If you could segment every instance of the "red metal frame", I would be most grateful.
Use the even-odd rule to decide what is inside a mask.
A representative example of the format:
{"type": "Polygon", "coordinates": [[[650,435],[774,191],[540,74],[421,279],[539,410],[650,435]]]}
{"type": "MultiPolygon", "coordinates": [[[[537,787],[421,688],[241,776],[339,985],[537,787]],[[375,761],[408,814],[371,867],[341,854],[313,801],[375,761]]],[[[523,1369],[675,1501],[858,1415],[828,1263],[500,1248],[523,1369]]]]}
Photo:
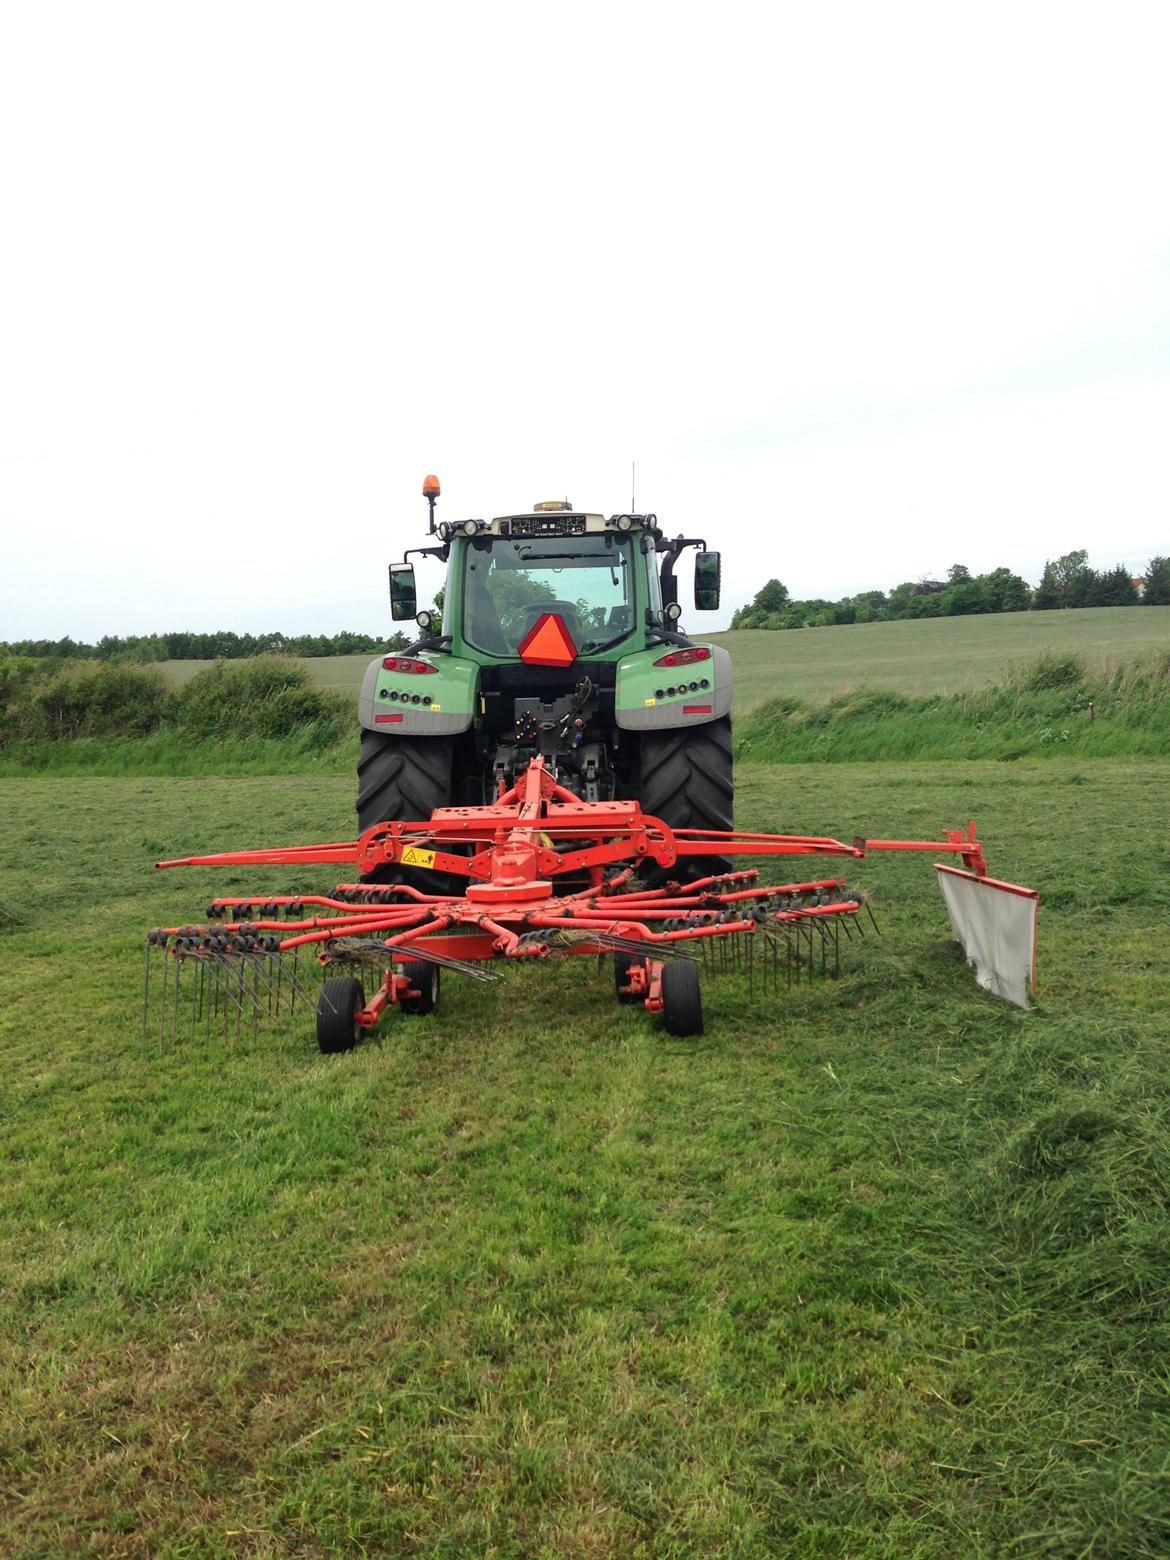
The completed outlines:
{"type": "MultiPolygon", "coordinates": [[[[684,858],[707,856],[834,856],[859,860],[872,851],[952,852],[981,879],[988,872],[973,824],[935,841],[857,839],[850,845],[829,837],[670,828],[632,801],[587,803],[558,783],[538,756],[513,786],[484,808],[437,808],[426,822],[393,821],[376,825],[356,840],[316,845],[218,853],[156,863],[161,868],[185,866],[355,865],[366,882],[342,885],[331,895],[226,897],[213,902],[212,918],[235,920],[232,930],[205,927],[163,928],[151,937],[237,951],[233,943],[271,953],[317,945],[327,963],[343,939],[378,943],[387,967],[381,988],[357,1019],[367,1029],[413,989],[393,964],[420,958],[459,963],[502,957],[524,959],[556,953],[667,949],[675,944],[857,914],[863,902],[837,877],[761,889],[755,870],[730,872],[655,889],[637,888],[630,880],[644,863],[667,870],[684,858]],[[372,888],[370,876],[385,866],[415,866],[466,878],[463,894],[428,894],[406,884],[372,888]],[[585,876],[587,885],[557,894],[557,879],[585,876]]],[[[641,994],[651,1012],[662,1007],[662,962],[649,956],[630,965],[628,992],[641,994]]]]}

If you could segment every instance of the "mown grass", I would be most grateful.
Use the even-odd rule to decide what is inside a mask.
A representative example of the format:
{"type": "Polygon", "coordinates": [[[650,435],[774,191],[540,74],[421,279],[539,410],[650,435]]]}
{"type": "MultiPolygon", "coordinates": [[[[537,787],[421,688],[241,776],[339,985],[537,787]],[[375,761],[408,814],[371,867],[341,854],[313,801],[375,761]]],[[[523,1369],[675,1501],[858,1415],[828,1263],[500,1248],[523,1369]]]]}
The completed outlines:
{"type": "MultiPolygon", "coordinates": [[[[876,687],[913,697],[962,692],[1004,679],[1014,664],[1044,655],[1083,654],[1092,664],[1124,660],[1147,651],[1170,648],[1170,607],[1131,607],[1019,613],[841,626],[778,632],[752,630],[707,634],[702,615],[688,611],[683,618],[690,633],[725,645],[735,664],[735,713],[740,715],[780,691],[805,701],[824,703],[835,696],[860,687],[876,687]]],[[[355,699],[370,656],[306,658],[303,662],[317,688],[355,699]]],[[[181,684],[210,662],[164,662],[161,667],[168,679],[181,684]]]]}
{"type": "Polygon", "coordinates": [[[842,979],[766,1000],[726,975],[706,981],[707,1036],[678,1042],[612,999],[611,977],[588,961],[511,971],[492,989],[449,980],[434,1018],[390,1024],[382,1044],[323,1060],[305,1014],[236,1049],[142,1055],[138,1027],[143,927],[196,914],[213,890],[291,887],[290,873],[152,873],[159,854],[335,836],[350,815],[350,783],[340,777],[4,782],[0,952],[4,1172],[0,1180],[0,1551],[17,1556],[467,1555],[1162,1556],[1170,1546],[1168,1415],[1170,1129],[1166,1088],[1167,763],[742,767],[738,821],[750,827],[919,835],[977,814],[994,870],[1042,889],[1041,1003],[1024,1015],[977,991],[950,941],[927,863],[892,856],[852,874],[872,890],[884,935],[849,953],[842,979]]]}

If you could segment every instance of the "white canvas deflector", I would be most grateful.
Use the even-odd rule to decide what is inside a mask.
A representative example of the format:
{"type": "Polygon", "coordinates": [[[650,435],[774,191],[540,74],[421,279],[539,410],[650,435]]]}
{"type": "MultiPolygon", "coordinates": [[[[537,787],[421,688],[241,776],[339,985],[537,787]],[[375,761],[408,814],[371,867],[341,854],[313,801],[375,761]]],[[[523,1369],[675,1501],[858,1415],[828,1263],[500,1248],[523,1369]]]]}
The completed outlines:
{"type": "Polygon", "coordinates": [[[1035,990],[1035,953],[1038,892],[937,863],[936,868],[954,937],[961,943],[980,987],[1018,1006],[1026,1009],[1035,990]]]}

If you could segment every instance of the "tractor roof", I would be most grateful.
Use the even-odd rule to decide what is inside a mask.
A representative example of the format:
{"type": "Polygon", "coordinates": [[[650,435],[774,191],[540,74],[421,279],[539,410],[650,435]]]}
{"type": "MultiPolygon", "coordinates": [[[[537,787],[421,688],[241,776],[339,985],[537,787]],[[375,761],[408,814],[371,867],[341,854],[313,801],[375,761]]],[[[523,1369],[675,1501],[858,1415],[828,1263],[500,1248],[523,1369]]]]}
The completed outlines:
{"type": "Polygon", "coordinates": [[[452,524],[450,534],[456,535],[470,525],[475,525],[475,534],[519,537],[566,536],[652,530],[656,529],[656,517],[649,515],[617,515],[606,517],[598,513],[578,511],[563,506],[554,510],[542,507],[532,512],[499,516],[488,521],[456,522],[452,524]]]}

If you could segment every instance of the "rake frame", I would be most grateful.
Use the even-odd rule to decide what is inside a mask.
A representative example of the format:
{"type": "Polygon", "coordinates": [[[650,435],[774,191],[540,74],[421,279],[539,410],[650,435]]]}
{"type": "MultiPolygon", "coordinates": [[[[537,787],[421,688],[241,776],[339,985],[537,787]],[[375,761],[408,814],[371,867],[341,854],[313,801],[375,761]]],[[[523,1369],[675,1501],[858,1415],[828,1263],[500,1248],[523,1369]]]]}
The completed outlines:
{"type": "MultiPolygon", "coordinates": [[[[751,971],[758,945],[776,973],[782,945],[789,981],[816,970],[818,945],[823,974],[838,968],[841,929],[850,937],[866,904],[839,876],[761,888],[754,868],[649,889],[638,885],[637,870],[652,864],[664,871],[689,858],[740,856],[838,857],[856,861],[875,851],[950,853],[973,877],[987,878],[987,866],[973,824],[933,841],[855,839],[850,845],[831,837],[672,829],[631,801],[587,803],[561,785],[536,756],[520,779],[487,807],[437,808],[426,822],[382,822],[351,841],[184,857],[155,863],[160,870],[184,866],[353,865],[367,882],[343,883],[330,894],[227,896],[211,901],[207,925],[155,928],[147,944],[178,960],[201,962],[232,988],[238,963],[240,1012],[250,981],[254,1004],[272,1000],[272,979],[260,973],[269,960],[315,948],[321,968],[375,966],[382,972],[377,991],[354,1014],[355,1035],[375,1030],[389,1008],[421,1002],[418,969],[432,965],[491,980],[481,965],[498,958],[527,959],[582,953],[621,956],[625,979],[616,981],[619,1000],[640,1002],[651,1013],[664,1012],[672,1033],[699,1032],[681,1008],[672,1022],[666,961],[702,951],[705,957],[746,950],[751,971]],[[430,894],[406,884],[373,885],[367,879],[386,866],[423,868],[466,878],[463,894],[430,894]]],[[[235,990],[214,998],[226,1014],[235,990]]]]}

